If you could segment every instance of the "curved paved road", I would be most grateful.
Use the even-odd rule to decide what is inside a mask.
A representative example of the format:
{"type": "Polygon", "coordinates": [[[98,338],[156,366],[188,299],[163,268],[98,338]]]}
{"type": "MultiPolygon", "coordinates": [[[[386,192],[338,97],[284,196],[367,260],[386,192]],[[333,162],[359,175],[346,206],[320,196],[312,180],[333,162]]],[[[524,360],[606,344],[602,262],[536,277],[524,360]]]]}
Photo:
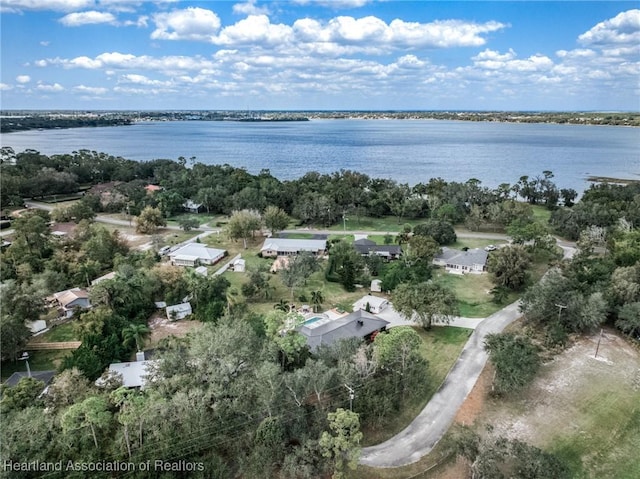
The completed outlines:
{"type": "Polygon", "coordinates": [[[442,385],[423,410],[410,425],[397,435],[379,445],[363,448],[359,463],[374,467],[397,467],[416,462],[430,451],[449,428],[458,410],[475,384],[489,357],[484,349],[484,340],[487,334],[500,332],[509,324],[519,317],[519,302],[515,302],[483,320],[476,327],[455,364],[442,385]]]}

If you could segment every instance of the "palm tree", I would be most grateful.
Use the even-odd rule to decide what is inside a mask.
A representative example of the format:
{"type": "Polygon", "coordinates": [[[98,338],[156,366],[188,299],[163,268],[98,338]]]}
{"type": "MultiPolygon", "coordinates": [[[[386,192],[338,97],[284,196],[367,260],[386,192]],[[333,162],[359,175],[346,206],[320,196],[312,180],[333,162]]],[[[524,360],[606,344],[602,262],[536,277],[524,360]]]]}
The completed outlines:
{"type": "Polygon", "coordinates": [[[274,305],[274,309],[285,312],[289,312],[290,310],[290,306],[288,302],[284,299],[280,299],[280,301],[274,305]]]}
{"type": "Polygon", "coordinates": [[[233,308],[242,302],[242,298],[239,293],[237,289],[232,287],[232,288],[227,289],[225,294],[227,303],[227,315],[230,315],[233,308]]]}
{"type": "Polygon", "coordinates": [[[324,300],[323,296],[322,291],[318,290],[319,291],[312,291],[311,294],[311,301],[313,305],[313,311],[317,313],[319,310],[324,300]]]}
{"type": "Polygon", "coordinates": [[[122,330],[123,344],[128,346],[134,341],[138,351],[140,351],[142,348],[144,337],[150,334],[150,330],[148,326],[144,324],[139,324],[131,323],[126,327],[122,330]]]}

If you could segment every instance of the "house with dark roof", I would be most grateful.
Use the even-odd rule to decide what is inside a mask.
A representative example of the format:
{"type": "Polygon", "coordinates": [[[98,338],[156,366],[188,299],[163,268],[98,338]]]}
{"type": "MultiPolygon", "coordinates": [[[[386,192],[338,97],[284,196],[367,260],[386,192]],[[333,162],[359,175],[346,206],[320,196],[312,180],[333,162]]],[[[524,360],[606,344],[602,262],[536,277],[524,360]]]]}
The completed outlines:
{"type": "Polygon", "coordinates": [[[17,385],[21,379],[28,377],[35,379],[44,383],[43,390],[49,385],[56,373],[55,369],[54,370],[46,371],[14,372],[3,384],[8,387],[13,387],[17,385]]]}
{"type": "Polygon", "coordinates": [[[312,252],[315,256],[320,256],[326,254],[326,240],[308,239],[271,238],[268,238],[263,245],[261,249],[261,253],[263,257],[272,257],[296,255],[303,251],[307,251],[312,252]]]}
{"type": "Polygon", "coordinates": [[[461,274],[472,273],[479,274],[486,271],[486,265],[488,257],[488,252],[480,248],[470,249],[464,251],[443,247],[441,252],[433,258],[433,264],[444,267],[449,273],[456,274],[461,274]]]}
{"type": "Polygon", "coordinates": [[[397,259],[401,255],[402,251],[401,247],[398,245],[379,245],[373,241],[365,238],[354,241],[353,244],[354,248],[363,256],[377,255],[389,260],[397,259]]]}
{"type": "Polygon", "coordinates": [[[385,330],[389,322],[379,318],[370,313],[362,310],[358,310],[348,315],[336,319],[322,318],[315,318],[307,321],[295,329],[305,337],[310,350],[314,351],[321,346],[330,346],[343,339],[354,338],[360,338],[365,339],[370,338],[373,333],[385,330]]]}

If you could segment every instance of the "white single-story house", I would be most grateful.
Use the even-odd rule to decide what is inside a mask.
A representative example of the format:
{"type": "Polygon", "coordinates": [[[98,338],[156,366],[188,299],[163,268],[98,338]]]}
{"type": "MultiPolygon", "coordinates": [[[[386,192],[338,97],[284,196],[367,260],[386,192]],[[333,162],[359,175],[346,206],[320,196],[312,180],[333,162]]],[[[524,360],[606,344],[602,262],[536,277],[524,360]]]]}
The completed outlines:
{"type": "Polygon", "coordinates": [[[53,298],[57,304],[60,311],[61,315],[67,318],[71,318],[76,308],[85,309],[89,309],[91,306],[88,293],[86,290],[79,288],[74,288],[67,290],[58,292],[53,294],[53,298]]]}
{"type": "Polygon", "coordinates": [[[353,311],[363,310],[374,314],[378,314],[384,310],[389,305],[389,301],[387,299],[371,295],[366,295],[355,303],[353,305],[353,311]]]}
{"type": "Polygon", "coordinates": [[[370,290],[372,292],[381,292],[382,290],[382,280],[378,279],[375,279],[371,281],[370,290]]]}
{"type": "Polygon", "coordinates": [[[182,247],[168,254],[172,264],[180,266],[188,266],[193,267],[198,264],[213,265],[222,259],[227,252],[224,250],[210,248],[203,244],[199,243],[188,243],[182,247]]]}
{"type": "Polygon", "coordinates": [[[354,247],[362,256],[369,256],[376,255],[388,260],[398,259],[402,253],[401,245],[378,245],[373,241],[366,238],[362,238],[353,242],[354,247]]]}
{"type": "Polygon", "coordinates": [[[326,240],[301,239],[275,238],[268,238],[262,246],[261,251],[263,257],[272,257],[296,255],[303,251],[308,251],[318,256],[326,254],[326,240]]]}
{"type": "MultiPolygon", "coordinates": [[[[139,387],[143,388],[146,383],[149,372],[148,368],[157,361],[155,360],[145,360],[144,352],[138,352],[136,355],[136,361],[131,362],[113,363],[109,365],[109,374],[116,374],[122,376],[123,387],[139,387]]],[[[100,377],[96,382],[96,384],[102,381],[100,377]]]]}
{"type": "Polygon", "coordinates": [[[246,268],[246,262],[243,258],[239,258],[232,262],[232,271],[237,272],[245,272],[246,268]]]}
{"type": "Polygon", "coordinates": [[[488,252],[479,248],[471,249],[464,251],[443,247],[442,252],[434,257],[433,263],[439,266],[443,266],[449,273],[458,274],[472,273],[479,274],[485,271],[488,257],[488,252]]]}
{"type": "Polygon", "coordinates": [[[179,304],[166,307],[166,312],[167,318],[171,321],[175,321],[183,319],[188,316],[192,314],[192,308],[189,302],[179,304]]]}

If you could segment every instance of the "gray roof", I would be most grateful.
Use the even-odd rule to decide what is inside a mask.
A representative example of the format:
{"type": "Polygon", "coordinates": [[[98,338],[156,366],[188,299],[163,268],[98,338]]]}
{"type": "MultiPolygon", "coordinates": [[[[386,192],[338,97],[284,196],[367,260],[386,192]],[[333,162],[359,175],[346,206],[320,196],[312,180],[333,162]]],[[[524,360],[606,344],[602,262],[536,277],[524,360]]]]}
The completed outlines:
{"type": "Polygon", "coordinates": [[[326,249],[326,240],[300,239],[278,238],[268,238],[261,249],[261,251],[268,250],[273,250],[287,252],[309,251],[318,252],[326,249]]]}
{"type": "Polygon", "coordinates": [[[199,243],[188,243],[177,250],[170,253],[169,257],[183,257],[191,259],[214,260],[225,253],[225,250],[210,248],[203,244],[199,243]]]}
{"type": "Polygon", "coordinates": [[[309,348],[313,351],[322,345],[329,346],[342,339],[346,339],[355,337],[359,338],[363,338],[374,332],[382,329],[390,323],[362,310],[358,310],[346,316],[322,324],[314,328],[302,325],[297,329],[299,333],[306,337],[309,348]]]}
{"type": "MultiPolygon", "coordinates": [[[[55,375],[57,371],[52,370],[50,371],[31,371],[31,377],[37,380],[44,382],[45,386],[49,384],[55,375]]],[[[28,377],[28,373],[25,371],[23,372],[14,372],[3,384],[10,387],[16,386],[22,378],[28,377]]]]}
{"type": "Polygon", "coordinates": [[[353,244],[356,250],[362,254],[368,254],[372,252],[383,255],[387,253],[391,255],[397,255],[401,254],[402,250],[399,245],[379,245],[373,241],[366,239],[361,239],[353,242],[353,244]]]}
{"type": "Polygon", "coordinates": [[[470,249],[466,251],[461,251],[444,247],[443,246],[441,254],[435,256],[435,258],[443,260],[449,264],[455,264],[463,266],[471,266],[475,264],[485,265],[489,254],[482,249],[477,248],[475,249],[470,249]]]}

